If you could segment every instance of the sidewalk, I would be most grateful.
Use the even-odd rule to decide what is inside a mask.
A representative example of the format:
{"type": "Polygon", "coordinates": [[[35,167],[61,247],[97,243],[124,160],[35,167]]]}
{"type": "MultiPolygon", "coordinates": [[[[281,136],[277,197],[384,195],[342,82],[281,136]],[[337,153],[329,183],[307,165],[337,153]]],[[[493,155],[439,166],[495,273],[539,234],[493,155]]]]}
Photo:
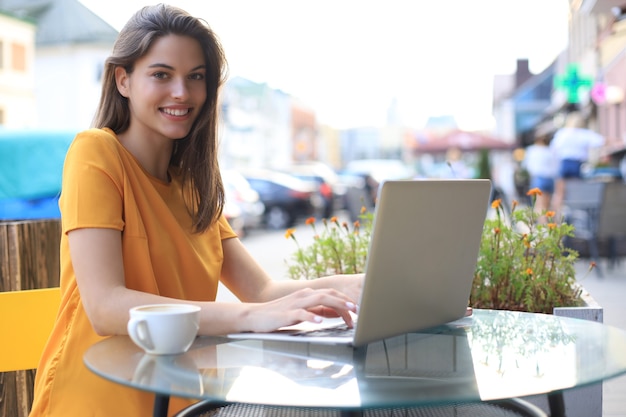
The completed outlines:
{"type": "MultiPolygon", "coordinates": [[[[600,263],[603,273],[602,279],[594,270],[587,275],[589,260],[580,260],[577,266],[577,274],[579,281],[603,309],[603,320],[605,324],[626,330],[626,258],[622,257],[614,269],[608,269],[605,258],[600,263]]],[[[603,417],[626,417],[626,374],[604,382],[603,387],[603,417]]]]}

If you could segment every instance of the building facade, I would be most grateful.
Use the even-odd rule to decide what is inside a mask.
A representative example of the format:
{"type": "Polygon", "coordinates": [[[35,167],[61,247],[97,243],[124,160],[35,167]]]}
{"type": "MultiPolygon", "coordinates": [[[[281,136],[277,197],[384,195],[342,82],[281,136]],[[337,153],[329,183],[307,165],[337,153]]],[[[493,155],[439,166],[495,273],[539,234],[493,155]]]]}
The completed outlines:
{"type": "Polygon", "coordinates": [[[21,18],[0,9],[0,127],[9,128],[23,128],[34,127],[37,122],[36,113],[32,111],[35,105],[35,39],[36,25],[32,20],[21,18]]]}
{"type": "Polygon", "coordinates": [[[0,0],[0,10],[35,23],[34,45],[28,49],[29,58],[32,62],[34,74],[34,106],[32,102],[27,113],[34,114],[34,121],[27,124],[22,123],[17,127],[33,127],[56,130],[81,130],[90,127],[99,100],[104,60],[110,53],[118,32],[111,26],[77,0],[0,0]]]}
{"type": "Polygon", "coordinates": [[[577,59],[579,54],[585,56],[593,56],[596,64],[596,76],[598,93],[591,102],[595,107],[595,120],[597,129],[606,139],[605,154],[615,162],[623,158],[626,153],[626,104],[624,98],[626,90],[626,1],[614,0],[585,0],[576,8],[577,2],[572,2],[572,11],[573,21],[571,27],[573,40],[572,45],[572,57],[577,59]],[[590,22],[581,26],[579,22],[590,22]]]}

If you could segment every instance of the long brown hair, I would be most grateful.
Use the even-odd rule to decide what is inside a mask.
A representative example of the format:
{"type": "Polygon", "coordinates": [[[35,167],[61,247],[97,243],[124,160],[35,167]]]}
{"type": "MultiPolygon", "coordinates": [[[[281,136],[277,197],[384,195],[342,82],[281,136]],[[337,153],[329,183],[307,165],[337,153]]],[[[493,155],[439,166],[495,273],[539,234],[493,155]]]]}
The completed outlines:
{"type": "Polygon", "coordinates": [[[204,20],[192,16],[183,10],[172,6],[160,4],[142,8],[128,21],[119,34],[110,57],[106,60],[100,102],[93,123],[96,128],[110,127],[116,133],[124,132],[130,125],[130,113],[127,98],[123,97],[117,89],[115,77],[115,68],[121,66],[129,73],[133,72],[135,62],[148,53],[151,46],[157,39],[170,34],[187,36],[197,40],[201,46],[206,64],[206,101],[196,119],[188,135],[175,141],[170,163],[181,176],[188,206],[193,218],[193,227],[196,232],[206,231],[221,215],[224,205],[224,188],[221,178],[218,161],[218,98],[220,89],[226,78],[226,61],[222,47],[217,37],[204,20]]]}

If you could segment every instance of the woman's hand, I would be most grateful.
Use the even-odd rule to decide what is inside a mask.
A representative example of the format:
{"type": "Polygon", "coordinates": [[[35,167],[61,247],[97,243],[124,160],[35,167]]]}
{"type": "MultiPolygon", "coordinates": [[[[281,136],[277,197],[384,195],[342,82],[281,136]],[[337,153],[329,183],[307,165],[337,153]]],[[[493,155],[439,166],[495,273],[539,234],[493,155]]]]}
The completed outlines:
{"type": "Polygon", "coordinates": [[[336,275],[317,279],[313,281],[316,284],[320,284],[325,287],[334,289],[348,296],[356,303],[360,301],[364,280],[364,274],[345,274],[343,275],[336,275]]]}
{"type": "MultiPolygon", "coordinates": [[[[355,313],[358,314],[359,303],[362,291],[364,279],[364,274],[353,274],[349,275],[345,274],[325,277],[310,281],[312,288],[332,288],[348,296],[352,303],[356,305],[355,313]]],[[[311,311],[322,317],[338,317],[338,314],[333,310],[320,305],[319,307],[313,308],[311,311]]]]}
{"type": "Polygon", "coordinates": [[[250,304],[249,316],[246,320],[248,330],[255,332],[265,332],[302,322],[320,322],[323,317],[342,317],[349,327],[353,327],[354,323],[351,313],[356,313],[357,307],[350,297],[343,293],[332,288],[315,289],[311,288],[304,288],[278,299],[263,303],[250,304]]]}

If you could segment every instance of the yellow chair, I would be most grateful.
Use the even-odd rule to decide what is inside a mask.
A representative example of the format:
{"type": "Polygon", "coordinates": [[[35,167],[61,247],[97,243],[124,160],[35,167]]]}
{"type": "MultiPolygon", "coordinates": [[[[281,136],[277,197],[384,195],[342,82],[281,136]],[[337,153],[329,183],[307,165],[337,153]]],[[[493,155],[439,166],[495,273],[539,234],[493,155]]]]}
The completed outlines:
{"type": "Polygon", "coordinates": [[[51,332],[60,303],[61,296],[59,287],[53,288],[0,292],[0,346],[0,372],[34,369],[36,368],[46,342],[51,332]]]}

